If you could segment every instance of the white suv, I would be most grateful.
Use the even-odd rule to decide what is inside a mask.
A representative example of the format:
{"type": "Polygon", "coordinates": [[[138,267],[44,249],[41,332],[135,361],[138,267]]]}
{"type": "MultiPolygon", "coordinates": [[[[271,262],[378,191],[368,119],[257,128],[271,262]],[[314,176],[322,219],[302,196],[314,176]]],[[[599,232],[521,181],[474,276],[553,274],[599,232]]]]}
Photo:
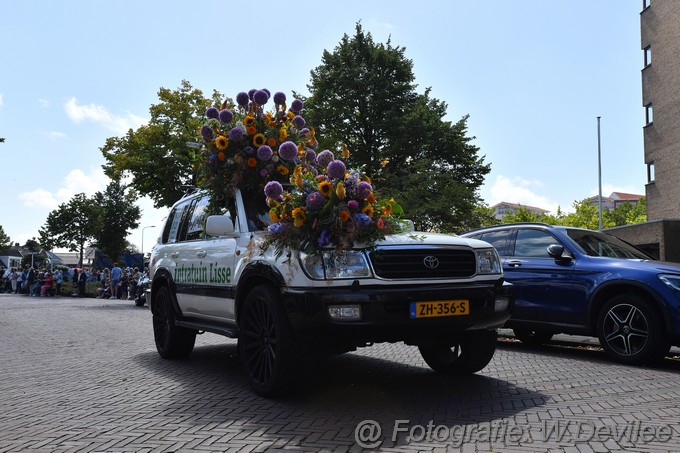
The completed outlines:
{"type": "Polygon", "coordinates": [[[158,352],[164,358],[184,357],[192,351],[197,332],[212,332],[238,339],[238,351],[253,390],[262,396],[272,396],[289,390],[310,354],[347,352],[377,342],[402,342],[418,346],[424,359],[435,371],[450,374],[474,373],[485,367],[493,356],[496,345],[496,331],[509,317],[514,301],[512,286],[505,282],[497,253],[488,243],[449,235],[412,232],[389,236],[372,248],[356,248],[340,251],[329,249],[320,254],[308,254],[294,249],[282,254],[272,248],[262,250],[269,211],[262,194],[248,196],[237,190],[221,215],[208,215],[208,196],[201,192],[191,193],[175,204],[169,214],[150,259],[151,302],[155,340],[158,352]]]}

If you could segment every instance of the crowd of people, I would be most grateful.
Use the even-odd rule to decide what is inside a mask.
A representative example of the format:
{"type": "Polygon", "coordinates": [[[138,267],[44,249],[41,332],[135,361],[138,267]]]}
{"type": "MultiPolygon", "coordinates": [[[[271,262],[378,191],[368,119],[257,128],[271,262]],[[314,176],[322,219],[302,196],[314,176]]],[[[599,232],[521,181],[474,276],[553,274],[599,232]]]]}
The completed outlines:
{"type": "Polygon", "coordinates": [[[134,299],[137,295],[137,288],[140,281],[143,277],[143,272],[136,267],[127,267],[121,268],[117,262],[112,267],[100,270],[71,268],[49,270],[44,268],[36,269],[28,265],[23,268],[14,267],[6,269],[0,265],[0,292],[8,292],[16,294],[24,294],[31,297],[61,296],[64,284],[70,281],[71,295],[85,297],[87,282],[99,282],[95,297],[114,299],[134,299]]]}

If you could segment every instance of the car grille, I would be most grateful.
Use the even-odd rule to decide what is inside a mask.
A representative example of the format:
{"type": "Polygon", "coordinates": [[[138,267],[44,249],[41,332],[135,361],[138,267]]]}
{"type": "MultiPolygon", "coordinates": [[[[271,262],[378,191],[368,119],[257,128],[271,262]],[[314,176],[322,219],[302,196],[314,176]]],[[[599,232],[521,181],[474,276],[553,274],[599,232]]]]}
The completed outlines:
{"type": "Polygon", "coordinates": [[[375,273],[378,277],[388,279],[412,279],[416,278],[423,279],[461,278],[473,276],[476,272],[476,261],[474,251],[467,249],[462,249],[435,247],[426,248],[420,247],[383,247],[370,252],[369,256],[375,273]]]}

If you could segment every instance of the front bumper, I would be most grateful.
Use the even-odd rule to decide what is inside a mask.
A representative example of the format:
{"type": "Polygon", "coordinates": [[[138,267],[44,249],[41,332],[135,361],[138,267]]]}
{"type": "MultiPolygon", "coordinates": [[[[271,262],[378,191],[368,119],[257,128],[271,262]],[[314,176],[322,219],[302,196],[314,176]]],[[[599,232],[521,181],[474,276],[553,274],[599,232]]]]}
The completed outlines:
{"type": "Polygon", "coordinates": [[[292,328],[299,339],[307,342],[354,347],[377,342],[393,342],[402,341],[408,344],[419,344],[432,339],[454,339],[469,330],[500,328],[509,318],[514,302],[513,285],[500,282],[471,285],[452,285],[364,286],[356,285],[350,288],[287,288],[283,290],[282,299],[292,328]],[[468,315],[412,319],[409,314],[411,302],[448,300],[467,299],[470,307],[468,315]],[[329,306],[359,305],[361,309],[361,320],[333,320],[329,314],[329,306]],[[507,309],[496,310],[496,299],[508,298],[507,309]]]}

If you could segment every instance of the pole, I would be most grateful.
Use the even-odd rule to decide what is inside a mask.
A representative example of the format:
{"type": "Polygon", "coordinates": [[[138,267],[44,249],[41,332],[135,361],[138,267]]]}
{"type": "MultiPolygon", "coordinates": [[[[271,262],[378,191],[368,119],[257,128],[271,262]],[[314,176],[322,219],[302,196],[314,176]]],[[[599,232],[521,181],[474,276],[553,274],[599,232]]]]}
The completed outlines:
{"type": "Polygon", "coordinates": [[[603,229],[602,212],[602,193],[601,160],[601,150],[600,127],[600,121],[601,117],[599,115],[597,118],[597,125],[598,147],[598,177],[599,199],[599,230],[601,233],[603,229]]]}
{"type": "Polygon", "coordinates": [[[141,250],[144,260],[144,230],[148,228],[154,228],[157,226],[153,225],[155,226],[147,226],[142,228],[142,233],[141,246],[141,250]]]}

